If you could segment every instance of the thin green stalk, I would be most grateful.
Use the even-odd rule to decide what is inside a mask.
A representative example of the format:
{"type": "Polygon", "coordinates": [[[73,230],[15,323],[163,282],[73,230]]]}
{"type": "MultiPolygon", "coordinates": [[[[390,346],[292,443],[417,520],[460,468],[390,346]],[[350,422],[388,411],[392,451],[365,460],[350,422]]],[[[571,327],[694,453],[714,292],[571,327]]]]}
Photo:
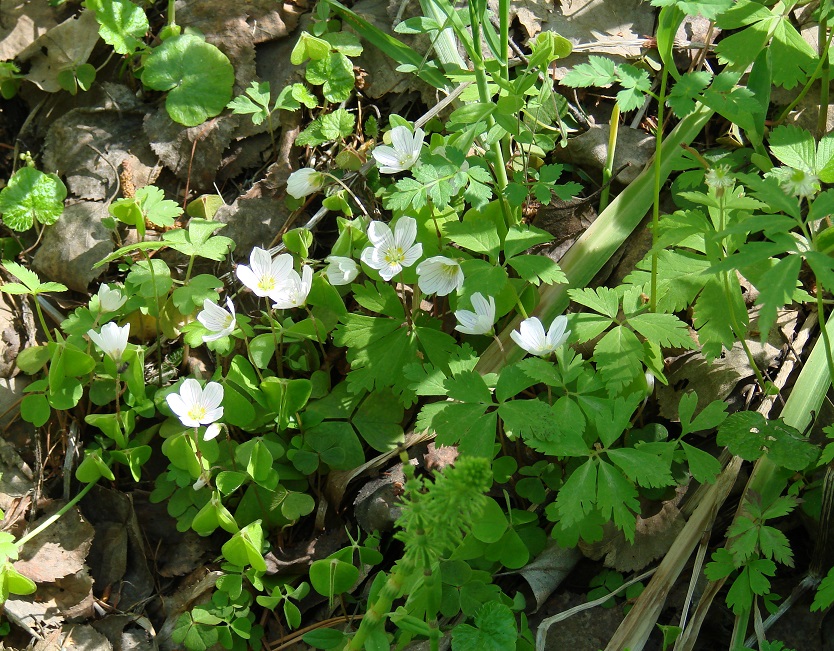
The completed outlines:
{"type": "Polygon", "coordinates": [[[819,23],[818,30],[819,55],[822,66],[820,73],[820,81],[821,85],[819,105],[819,110],[817,126],[817,137],[821,138],[826,134],[827,130],[829,98],[830,66],[828,53],[827,24],[827,19],[823,18],[819,23]]]}
{"type": "Polygon", "coordinates": [[[39,320],[41,326],[47,338],[50,343],[54,343],[54,340],[46,323],[44,315],[42,309],[38,300],[38,296],[34,295],[33,297],[36,310],[39,320]]]}
{"type": "Polygon", "coordinates": [[[611,115],[609,125],[609,136],[606,160],[603,170],[602,183],[602,190],[600,195],[599,212],[602,212],[609,204],[610,184],[613,172],[615,152],[618,135],[620,114],[619,104],[615,102],[611,115]]]}
{"type": "MultiPolygon", "coordinates": [[[[488,88],[488,80],[481,48],[481,35],[480,18],[477,14],[475,3],[468,2],[473,41],[473,47],[470,54],[473,61],[473,67],[480,100],[483,104],[488,104],[492,101],[488,88]]],[[[507,226],[515,225],[518,221],[506,201],[505,192],[508,182],[505,159],[500,142],[496,142],[491,145],[491,151],[494,157],[494,161],[497,195],[507,226]]],[[[490,115],[487,119],[487,127],[492,128],[495,124],[494,118],[490,115]]]]}
{"type": "Polygon", "coordinates": [[[505,80],[509,81],[509,22],[510,4],[509,0],[499,0],[499,64],[501,73],[501,77],[505,80]]]}
{"type": "Polygon", "coordinates": [[[92,488],[97,483],[98,479],[89,483],[71,500],[58,511],[47,519],[37,527],[24,536],[15,543],[19,548],[38,535],[50,526],[77,504],[92,488]]]}
{"type": "MultiPolygon", "coordinates": [[[[661,73],[661,83],[658,104],[658,115],[657,128],[655,136],[655,157],[653,166],[654,176],[654,198],[652,210],[652,238],[651,271],[650,312],[656,312],[657,306],[658,253],[657,248],[659,233],[660,193],[663,183],[661,171],[661,165],[663,149],[663,127],[665,119],[665,103],[668,75],[667,70],[664,64],[661,73]]],[[[607,191],[607,185],[603,189],[607,191]]]]}

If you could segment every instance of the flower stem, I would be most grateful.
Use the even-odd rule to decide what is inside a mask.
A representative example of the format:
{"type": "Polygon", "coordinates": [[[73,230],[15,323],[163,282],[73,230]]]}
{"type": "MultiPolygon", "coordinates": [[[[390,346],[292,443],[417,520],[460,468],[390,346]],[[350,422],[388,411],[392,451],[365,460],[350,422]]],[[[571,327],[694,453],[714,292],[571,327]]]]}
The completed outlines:
{"type": "Polygon", "coordinates": [[[42,532],[50,526],[66,513],[86,495],[98,481],[98,477],[97,479],[89,483],[71,500],[58,511],[47,519],[42,523],[15,543],[19,548],[42,532]]]}

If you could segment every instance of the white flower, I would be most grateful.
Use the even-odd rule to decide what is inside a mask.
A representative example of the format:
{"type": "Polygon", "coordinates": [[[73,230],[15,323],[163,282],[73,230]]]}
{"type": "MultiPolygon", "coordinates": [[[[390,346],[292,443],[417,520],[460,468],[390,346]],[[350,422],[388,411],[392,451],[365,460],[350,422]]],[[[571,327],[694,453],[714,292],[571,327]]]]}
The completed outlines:
{"type": "Polygon", "coordinates": [[[96,332],[92,329],[88,330],[87,334],[100,350],[110,357],[117,363],[121,362],[123,354],[127,345],[130,327],[130,323],[120,327],[113,321],[102,326],[100,334],[96,332]]]}
{"type": "Polygon", "coordinates": [[[118,288],[112,289],[107,284],[103,284],[99,287],[98,294],[99,303],[101,312],[115,312],[125,304],[127,298],[118,288]]]}
{"type": "Polygon", "coordinates": [[[236,271],[239,280],[259,297],[264,297],[275,291],[287,278],[288,272],[292,270],[293,260],[292,256],[288,254],[282,254],[273,259],[268,251],[255,246],[250,255],[250,266],[238,265],[236,271]]]}
{"type": "Polygon", "coordinates": [[[236,326],[235,317],[235,309],[231,300],[228,296],[226,300],[227,310],[214,303],[209,299],[205,299],[203,305],[203,309],[197,316],[198,321],[212,334],[202,336],[203,342],[208,342],[216,340],[229,335],[233,332],[236,326]]]}
{"type": "Polygon", "coordinates": [[[783,191],[787,194],[800,197],[812,198],[820,189],[819,177],[807,171],[782,166],[771,169],[766,175],[777,179],[783,191]]]}
{"type": "Polygon", "coordinates": [[[179,393],[173,393],[166,396],[166,400],[170,408],[177,416],[183,425],[187,427],[198,427],[202,425],[208,425],[220,419],[223,415],[223,409],[221,405],[224,395],[223,386],[216,382],[208,382],[203,390],[196,379],[188,378],[182,384],[179,393]]]}
{"type": "Polygon", "coordinates": [[[313,277],[313,269],[305,264],[302,268],[302,274],[300,275],[293,269],[289,270],[285,281],[268,296],[274,301],[273,308],[278,309],[286,309],[303,306],[311,289],[313,277]]]}
{"type": "Polygon", "coordinates": [[[325,260],[329,263],[325,270],[325,274],[330,284],[334,286],[346,285],[352,282],[357,276],[359,272],[359,267],[353,259],[340,256],[330,256],[325,260]]]}
{"type": "Polygon", "coordinates": [[[361,258],[368,266],[379,271],[380,275],[384,280],[389,281],[405,267],[411,266],[422,256],[422,247],[420,243],[414,244],[417,233],[417,223],[414,218],[404,216],[398,220],[393,233],[388,225],[379,221],[372,221],[366,234],[373,245],[363,250],[361,258]]]}
{"type": "Polygon", "coordinates": [[[464,281],[464,275],[459,263],[455,260],[444,256],[434,256],[423,261],[417,266],[418,286],[423,293],[429,295],[435,293],[439,296],[445,296],[459,289],[464,281]]]}
{"type": "Polygon", "coordinates": [[[379,171],[384,174],[394,174],[411,168],[418,159],[423,146],[424,132],[421,128],[416,128],[413,133],[405,126],[396,126],[390,132],[392,146],[382,145],[375,148],[372,153],[379,167],[379,171]]]}
{"type": "Polygon", "coordinates": [[[454,314],[459,323],[454,329],[464,334],[479,335],[489,334],[492,331],[495,319],[496,308],[495,299],[490,295],[487,301],[481,293],[476,292],[471,297],[471,301],[474,311],[464,310],[456,310],[454,314]]]}
{"type": "Polygon", "coordinates": [[[292,173],[287,180],[287,192],[296,199],[300,199],[320,190],[326,183],[326,176],[312,168],[302,168],[292,173]]]}
{"type": "Polygon", "coordinates": [[[567,320],[565,315],[556,316],[546,334],[540,320],[536,317],[530,317],[521,322],[519,330],[511,332],[511,337],[515,343],[529,353],[538,356],[547,356],[559,348],[569,337],[570,331],[566,332],[567,320]]]}

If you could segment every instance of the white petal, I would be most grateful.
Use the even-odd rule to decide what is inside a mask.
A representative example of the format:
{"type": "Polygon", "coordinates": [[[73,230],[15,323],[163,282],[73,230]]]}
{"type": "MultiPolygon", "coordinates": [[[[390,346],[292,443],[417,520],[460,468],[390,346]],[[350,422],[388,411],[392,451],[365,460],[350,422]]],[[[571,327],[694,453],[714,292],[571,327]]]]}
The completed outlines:
{"type": "Polygon", "coordinates": [[[368,239],[375,248],[391,246],[394,244],[394,238],[390,228],[386,223],[379,221],[372,221],[369,226],[367,232],[368,239]]]}
{"type": "Polygon", "coordinates": [[[171,393],[166,396],[166,402],[174,413],[181,418],[187,414],[188,408],[180,395],[176,393],[171,393]]]}
{"type": "Polygon", "coordinates": [[[423,252],[421,243],[417,243],[406,251],[405,252],[403,261],[402,266],[407,267],[411,266],[422,256],[423,252]]]}
{"type": "Polygon", "coordinates": [[[375,255],[377,250],[375,247],[371,246],[365,248],[362,252],[360,257],[363,262],[373,269],[378,269],[382,267],[379,266],[378,257],[375,255]]]}
{"type": "Polygon", "coordinates": [[[400,125],[401,126],[394,127],[390,132],[391,142],[394,149],[401,153],[411,152],[414,139],[411,131],[408,127],[400,125]]]}
{"type": "Polygon", "coordinates": [[[400,164],[400,158],[395,150],[391,147],[383,145],[375,148],[372,152],[372,154],[377,163],[380,172],[384,174],[392,174],[400,172],[404,169],[400,164]]]}
{"type": "Polygon", "coordinates": [[[226,301],[227,308],[229,312],[233,318],[234,319],[236,313],[235,309],[234,304],[230,297],[227,296],[226,301]]]}
{"type": "MultiPolygon", "coordinates": [[[[561,315],[555,318],[548,330],[547,337],[548,345],[554,349],[558,347],[568,339],[565,332],[567,324],[567,316],[561,315]]],[[[566,334],[569,336],[569,332],[566,334]]]]}
{"type": "Polygon", "coordinates": [[[404,250],[411,246],[415,241],[417,234],[417,223],[415,219],[407,216],[403,216],[396,222],[394,233],[394,238],[395,246],[404,250]]]}
{"type": "Polygon", "coordinates": [[[494,322],[495,312],[495,299],[490,295],[488,302],[481,293],[477,292],[471,296],[471,301],[473,308],[477,314],[482,315],[490,319],[490,321],[494,322]]]}
{"type": "Polygon", "coordinates": [[[208,424],[216,421],[222,418],[224,413],[224,409],[222,406],[211,410],[208,410],[205,416],[201,420],[200,424],[208,424]]]}
{"type": "Polygon", "coordinates": [[[259,247],[254,247],[250,254],[250,266],[256,277],[260,278],[269,273],[272,265],[272,257],[269,252],[259,247]]]}
{"type": "Polygon", "coordinates": [[[187,378],[181,386],[179,393],[187,407],[189,409],[200,402],[202,395],[202,390],[198,381],[193,378],[187,378]]]}
{"type": "Polygon", "coordinates": [[[242,265],[238,265],[235,270],[238,278],[243,285],[258,295],[262,296],[258,287],[258,278],[249,266],[242,265]]]}
{"type": "Polygon", "coordinates": [[[288,272],[292,270],[294,261],[292,255],[288,254],[280,254],[272,261],[271,268],[271,274],[275,277],[278,282],[282,282],[285,277],[287,276],[288,272]]]}
{"type": "Polygon", "coordinates": [[[87,333],[88,336],[98,348],[104,351],[105,345],[104,341],[100,334],[91,328],[87,333]]]}
{"type": "Polygon", "coordinates": [[[224,395],[224,390],[222,385],[216,382],[208,382],[202,392],[202,404],[208,411],[216,408],[222,403],[224,395]]]}

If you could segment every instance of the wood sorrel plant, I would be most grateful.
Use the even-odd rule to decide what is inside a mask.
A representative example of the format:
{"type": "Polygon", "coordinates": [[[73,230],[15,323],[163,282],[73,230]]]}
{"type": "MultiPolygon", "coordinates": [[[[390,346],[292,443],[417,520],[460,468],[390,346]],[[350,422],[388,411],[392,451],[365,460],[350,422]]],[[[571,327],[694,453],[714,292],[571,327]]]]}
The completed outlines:
{"type": "MultiPolygon", "coordinates": [[[[633,542],[643,500],[666,497],[691,478],[706,485],[725,472],[713,456],[699,449],[689,435],[718,429],[719,442],[740,458],[774,464],[733,524],[727,549],[716,552],[706,574],[714,580],[733,579],[730,603],[739,616],[736,638],[743,638],[749,615],[769,588],[766,577],[793,558],[773,522],[795,506],[776,467],[799,473],[816,464],[817,452],[790,425],[747,413],[729,415],[720,400],[699,408],[694,392],[680,398],[677,424],[640,422],[639,414],[655,382],[665,383],[665,350],[696,348],[711,360],[738,342],[747,349],[749,320],[738,277],[760,289],[758,325],[765,336],[780,309],[793,300],[814,302],[825,324],[825,290],[834,287],[830,258],[831,166],[830,141],[790,126],[765,131],[770,82],[790,87],[823,75],[827,51],[809,57],[788,19],[792,4],[663,2],[657,43],[664,66],[659,94],[651,95],[648,71],[595,57],[569,74],[568,85],[619,85],[618,108],[626,112],[651,97],[660,103],[655,165],[609,205],[560,265],[530,250],[553,240],[551,233],[521,221],[522,207],[574,197],[582,188],[548,157],[574,127],[547,71],[572,48],[562,37],[545,32],[532,41],[524,65],[509,67],[509,3],[499,2],[497,31],[488,18],[486,2],[470,2],[465,15],[443,0],[421,2],[426,16],[405,21],[397,31],[427,34],[435,45],[436,61],[381,33],[339,2],[320,2],[314,23],[293,50],[293,63],[305,64],[305,78],[272,98],[269,87],[256,82],[231,103],[226,63],[197,36],[177,33],[172,8],[163,44],[151,50],[144,45],[143,11],[121,0],[93,3],[102,36],[119,54],[143,59],[142,81],[168,93],[166,107],[183,124],[196,123],[226,107],[269,125],[275,110],[315,110],[296,144],[317,148],[332,142],[326,166],[304,167],[289,178],[288,191],[297,202],[324,193],[324,208],[343,213],[327,260],[315,259],[314,234],[302,228],[284,234],[280,256],[256,247],[228,283],[198,267],[201,260],[224,261],[233,248],[220,223],[197,216],[154,241],[144,241],[145,222],[170,228],[183,212],[152,185],[109,206],[113,218],[136,229],[140,239],[103,260],[124,264],[124,290],[103,290],[52,333],[40,314],[48,343],[20,354],[20,369],[39,375],[21,404],[22,418],[39,427],[56,411],[71,413],[97,430],[75,475],[81,482],[116,481],[110,465],[123,463],[138,482],[156,445],[169,465],[154,481],[153,501],[165,501],[179,528],[207,536],[223,529],[221,577],[211,601],[181,616],[172,637],[188,649],[259,647],[261,634],[252,604],[281,609],[289,629],[303,624],[297,602],[310,589],[301,576],[283,581],[267,575],[266,551],[282,545],[302,518],[339,507],[328,488],[333,471],[354,472],[372,455],[389,455],[405,445],[406,410],[416,406],[416,428],[459,450],[461,460],[430,483],[408,470],[397,534],[404,552],[375,575],[362,622],[354,634],[311,632],[304,639],[323,648],[385,648],[423,636],[435,649],[450,628],[454,647],[475,649],[485,636],[517,648],[532,648],[520,595],[508,596],[491,579],[500,568],[519,569],[543,550],[548,535],[564,545],[599,541],[610,524],[633,542]],[[468,81],[444,123],[388,116],[388,124],[358,123],[352,110],[353,58],[365,47],[330,16],[331,12],[396,61],[441,90],[468,81]],[[681,210],[655,220],[652,251],[619,288],[585,287],[643,216],[671,170],[682,167],[675,196],[681,210]],[[725,70],[679,74],[671,61],[672,39],[685,11],[700,12],[730,32],[717,48],[725,70]],[[696,136],[714,110],[739,125],[750,149],[682,165],[679,150],[696,136]],[[223,89],[190,88],[213,97],[211,105],[190,100],[186,73],[203,54],[221,71],[223,89]],[[211,378],[175,378],[178,358],[203,344],[214,354],[211,378]],[[681,123],[666,137],[662,128],[665,103],[681,123]],[[145,372],[145,342],[151,331],[157,367],[145,372]],[[343,350],[351,370],[341,378],[330,343],[343,350]],[[816,277],[813,290],[799,282],[805,264],[816,277]],[[591,341],[594,349],[586,360],[570,346],[591,341]],[[166,340],[185,344],[165,359],[166,340]],[[750,84],[740,87],[741,72],[753,65],[750,84]],[[688,308],[700,341],[689,336],[688,308]]],[[[344,609],[364,567],[385,562],[373,536],[311,564],[308,586],[344,609]]],[[[22,282],[3,286],[11,294],[62,291],[8,262],[4,267],[22,282]]],[[[0,586],[21,592],[31,587],[8,568],[15,551],[7,546],[0,586]]],[[[762,389],[772,390],[747,350],[762,389]]],[[[823,337],[827,369],[832,369],[829,339],[823,337]]],[[[817,600],[830,600],[830,579],[817,600]]]]}

